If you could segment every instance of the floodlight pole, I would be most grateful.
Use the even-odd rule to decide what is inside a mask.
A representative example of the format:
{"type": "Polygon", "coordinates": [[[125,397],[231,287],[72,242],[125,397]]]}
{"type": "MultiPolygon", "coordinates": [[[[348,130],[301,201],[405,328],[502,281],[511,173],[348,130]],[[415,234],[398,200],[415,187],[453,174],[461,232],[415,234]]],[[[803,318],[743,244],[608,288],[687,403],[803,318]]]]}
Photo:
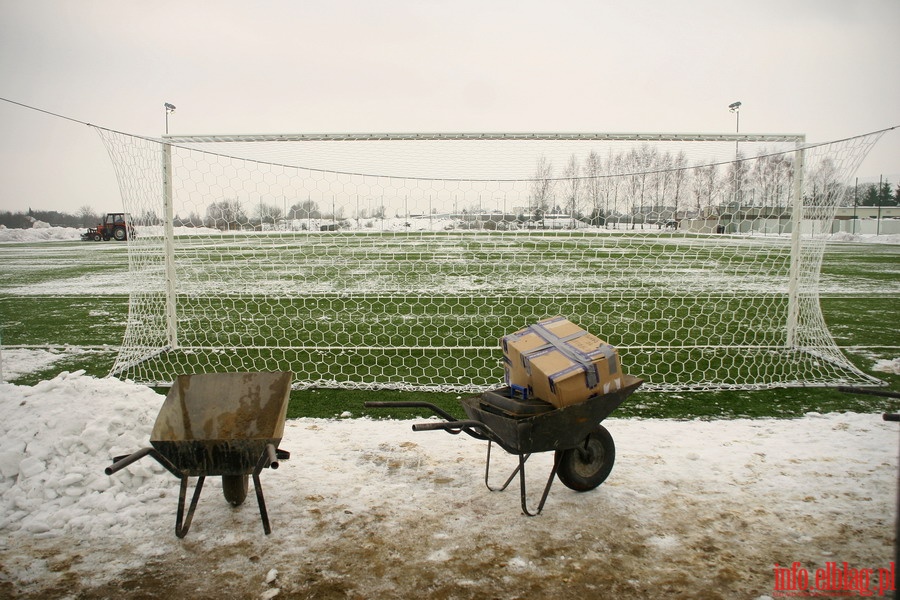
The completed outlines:
{"type": "MultiPolygon", "coordinates": [[[[736,117],[736,134],[739,134],[739,120],[740,108],[742,104],[739,100],[729,105],[729,111],[735,113],[736,117]]],[[[736,139],[736,145],[735,156],[737,161],[738,155],[738,145],[739,143],[736,139]]]]}
{"type": "Polygon", "coordinates": [[[164,103],[165,113],[165,132],[167,136],[169,132],[168,123],[168,115],[172,112],[174,112],[176,108],[173,104],[167,102],[164,103]]]}

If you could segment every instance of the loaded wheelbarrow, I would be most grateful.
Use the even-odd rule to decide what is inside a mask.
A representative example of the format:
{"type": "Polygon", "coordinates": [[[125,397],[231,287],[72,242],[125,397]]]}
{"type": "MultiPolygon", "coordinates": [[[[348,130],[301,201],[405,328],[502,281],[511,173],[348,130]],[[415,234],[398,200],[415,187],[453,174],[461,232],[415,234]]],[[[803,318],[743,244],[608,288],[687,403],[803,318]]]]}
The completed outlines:
{"type": "Polygon", "coordinates": [[[290,453],[276,449],[283,435],[292,377],[291,372],[215,373],[178,376],[168,393],[151,432],[150,446],[125,456],[116,457],[112,465],[104,470],[110,475],[148,455],[155,459],[167,470],[181,480],[176,522],[176,534],[180,539],[187,534],[206,476],[221,476],[223,493],[227,501],[234,506],[240,506],[248,495],[248,479],[252,476],[264,530],[268,535],[271,531],[259,476],[264,468],[278,469],[280,460],[288,459],[290,453]],[[189,477],[198,478],[186,517],[184,511],[189,477]]]}
{"type": "Polygon", "coordinates": [[[534,516],[542,511],[555,476],[567,487],[576,491],[588,491],[596,488],[609,476],[615,459],[615,446],[611,435],[600,423],[644,382],[638,378],[624,374],[622,387],[617,391],[593,397],[583,402],[559,408],[541,400],[529,399],[519,390],[504,388],[461,400],[462,407],[469,419],[459,420],[432,403],[412,401],[390,402],[366,402],[364,406],[376,408],[427,408],[446,421],[413,424],[412,431],[444,430],[452,434],[463,432],[474,438],[488,441],[484,482],[490,491],[504,491],[518,474],[520,482],[521,509],[525,515],[534,516]],[[534,452],[555,451],[554,463],[536,510],[529,510],[526,498],[525,463],[534,452]],[[491,447],[495,443],[509,453],[518,455],[518,465],[500,487],[493,487],[490,482],[491,447]]]}

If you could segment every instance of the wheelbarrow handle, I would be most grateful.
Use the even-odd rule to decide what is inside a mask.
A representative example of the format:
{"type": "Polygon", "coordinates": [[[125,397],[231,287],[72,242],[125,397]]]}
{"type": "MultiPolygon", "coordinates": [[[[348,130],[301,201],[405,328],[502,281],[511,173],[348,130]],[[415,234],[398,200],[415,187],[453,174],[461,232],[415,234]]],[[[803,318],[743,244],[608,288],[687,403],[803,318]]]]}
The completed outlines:
{"type": "Polygon", "coordinates": [[[474,420],[454,420],[452,421],[440,422],[420,423],[412,425],[412,430],[417,432],[422,431],[427,431],[444,430],[454,434],[460,431],[464,431],[470,435],[483,439],[478,433],[470,431],[472,429],[483,431],[488,434],[492,433],[489,427],[480,421],[474,420]]]}
{"type": "Polygon", "coordinates": [[[277,450],[275,445],[270,443],[266,445],[266,454],[268,461],[268,467],[272,469],[277,469],[279,466],[277,450]]]}
{"type": "Polygon", "coordinates": [[[148,455],[153,451],[153,447],[146,447],[129,455],[122,457],[116,457],[113,464],[105,469],[105,475],[111,475],[125,467],[148,455]]]}
{"type": "Polygon", "coordinates": [[[364,406],[370,408],[426,408],[448,421],[455,421],[455,417],[432,403],[421,401],[369,401],[364,403],[364,406]]]}

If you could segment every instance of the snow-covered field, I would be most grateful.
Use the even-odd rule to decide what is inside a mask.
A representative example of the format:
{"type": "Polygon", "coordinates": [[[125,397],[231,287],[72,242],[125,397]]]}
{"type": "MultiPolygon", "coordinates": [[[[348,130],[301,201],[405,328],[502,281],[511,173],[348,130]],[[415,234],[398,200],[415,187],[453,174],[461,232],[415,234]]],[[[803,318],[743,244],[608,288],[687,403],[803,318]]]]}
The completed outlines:
{"type": "MultiPolygon", "coordinates": [[[[0,243],[7,242],[68,241],[79,240],[85,229],[52,226],[38,221],[33,228],[25,229],[13,229],[0,225],[0,243]]],[[[414,227],[407,226],[408,220],[392,218],[371,220],[371,227],[361,227],[360,231],[379,231],[383,228],[388,231],[423,230],[444,230],[453,225],[453,221],[447,220],[414,219],[414,227]]],[[[831,242],[900,244],[900,235],[864,235],[841,232],[830,236],[831,242]]],[[[176,228],[176,235],[221,235],[222,231],[205,228],[182,228],[176,228]]],[[[586,229],[592,231],[614,233],[615,230],[600,229],[586,229]]],[[[654,228],[649,231],[660,231],[654,228]]],[[[313,226],[314,231],[318,228],[313,226]]]]}
{"type": "MultiPolygon", "coordinates": [[[[892,562],[899,428],[874,414],[811,414],[796,420],[695,421],[610,419],[605,422],[617,444],[617,462],[610,479],[594,491],[578,494],[556,482],[540,517],[521,516],[517,485],[500,494],[488,491],[482,482],[486,444],[464,436],[411,431],[410,422],[345,417],[289,420],[280,447],[293,453],[278,469],[261,475],[273,531],[264,535],[253,491],[241,507],[233,508],[222,498],[218,477],[206,482],[190,532],[181,540],[174,533],[179,481],[148,457],[110,477],[103,473],[111,458],[144,447],[164,397],[141,385],[66,372],[34,386],[0,385],[0,596],[23,598],[409,598],[590,598],[778,598],[773,568],[798,563],[812,573],[830,563],[877,572],[892,562]]],[[[528,461],[530,502],[535,503],[553,456],[542,452],[528,461]]],[[[48,358],[33,349],[3,355],[18,373],[39,367],[48,358]]],[[[495,477],[512,468],[514,456],[495,452],[495,477]]]]}
{"type": "MultiPolygon", "coordinates": [[[[399,290],[430,296],[469,294],[501,297],[520,286],[525,275],[533,289],[565,290],[569,294],[595,294],[598,286],[609,282],[586,276],[585,268],[598,275],[619,267],[626,276],[616,283],[652,294],[717,295],[724,289],[752,296],[764,290],[772,294],[787,294],[788,236],[730,236],[725,240],[701,236],[672,237],[657,229],[647,230],[650,237],[660,232],[668,250],[650,249],[632,239],[633,231],[590,229],[608,243],[601,243],[603,252],[581,254],[577,240],[549,254],[533,269],[515,268],[535,242],[527,236],[468,231],[463,236],[415,237],[385,235],[360,245],[353,234],[332,239],[317,234],[311,247],[303,246],[304,237],[281,240],[274,231],[271,245],[247,248],[247,235],[269,236],[268,232],[234,235],[211,229],[180,227],[174,232],[184,240],[178,260],[181,280],[198,296],[221,294],[224,280],[231,292],[276,296],[294,295],[299,286],[308,294],[342,294],[395,293],[399,290]],[[472,245],[497,256],[494,262],[472,260],[472,245]],[[435,268],[424,268],[405,256],[431,255],[435,268]],[[215,261],[215,254],[235,253],[243,258],[236,263],[215,261]],[[636,253],[655,251],[652,267],[635,259],[636,253]],[[247,264],[269,264],[269,269],[245,268],[247,264]],[[402,270],[395,269],[397,256],[406,261],[402,270]]],[[[47,243],[45,251],[32,242],[78,240],[80,229],[47,227],[18,230],[0,228],[0,243],[21,242],[24,246],[6,246],[7,271],[55,272],[65,259],[85,259],[99,268],[60,278],[8,279],[6,292],[14,296],[49,295],[81,295],[86,288],[107,295],[128,293],[129,281],[123,281],[116,269],[100,268],[126,250],[121,244],[86,242],[75,251],[47,243]]],[[[890,277],[897,268],[889,264],[869,267],[887,270],[874,288],[871,280],[849,277],[822,277],[818,286],[821,295],[900,293],[900,279],[890,277]]],[[[858,258],[857,244],[900,244],[900,235],[858,236],[835,234],[833,253],[845,251],[858,258]]],[[[152,260],[148,266],[137,259],[132,268],[141,273],[132,279],[142,289],[163,289],[163,274],[152,260]]],[[[408,232],[403,219],[384,219],[386,232],[408,232]]],[[[444,229],[420,218],[426,229],[444,229]]]]}

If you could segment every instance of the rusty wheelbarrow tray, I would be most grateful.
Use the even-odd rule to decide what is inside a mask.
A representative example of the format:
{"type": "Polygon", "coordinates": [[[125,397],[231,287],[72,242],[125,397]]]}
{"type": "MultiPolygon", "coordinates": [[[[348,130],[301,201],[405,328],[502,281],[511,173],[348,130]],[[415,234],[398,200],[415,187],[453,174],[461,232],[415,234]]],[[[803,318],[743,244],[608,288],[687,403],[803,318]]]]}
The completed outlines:
{"type": "Polygon", "coordinates": [[[249,488],[248,478],[252,477],[265,533],[270,534],[271,530],[259,476],[264,468],[278,469],[279,461],[289,458],[289,453],[277,449],[283,435],[292,377],[291,372],[215,373],[178,376],[166,397],[150,435],[150,446],[126,456],[116,457],[112,465],[104,470],[110,475],[148,455],[181,480],[175,534],[180,538],[187,534],[206,476],[221,476],[224,496],[234,507],[243,504],[249,488]],[[186,517],[184,511],[189,477],[198,478],[186,517]]]}
{"type": "Polygon", "coordinates": [[[611,435],[600,423],[622,404],[644,382],[636,377],[625,375],[622,389],[594,397],[581,403],[559,408],[539,402],[521,401],[522,411],[517,414],[504,410],[493,403],[485,402],[486,395],[465,398],[460,401],[468,419],[458,420],[435,405],[425,402],[366,402],[367,407],[427,408],[446,421],[422,423],[411,426],[414,431],[444,430],[452,434],[463,432],[474,438],[488,441],[484,482],[491,491],[504,491],[518,474],[520,482],[521,509],[525,515],[534,516],[541,513],[556,475],[569,488],[578,491],[588,491],[600,485],[610,473],[615,459],[615,446],[611,435]],[[525,463],[534,452],[555,451],[554,464],[536,510],[529,510],[526,498],[525,463]],[[489,480],[491,456],[491,447],[494,442],[506,451],[518,456],[518,465],[500,488],[492,487],[489,480]]]}

